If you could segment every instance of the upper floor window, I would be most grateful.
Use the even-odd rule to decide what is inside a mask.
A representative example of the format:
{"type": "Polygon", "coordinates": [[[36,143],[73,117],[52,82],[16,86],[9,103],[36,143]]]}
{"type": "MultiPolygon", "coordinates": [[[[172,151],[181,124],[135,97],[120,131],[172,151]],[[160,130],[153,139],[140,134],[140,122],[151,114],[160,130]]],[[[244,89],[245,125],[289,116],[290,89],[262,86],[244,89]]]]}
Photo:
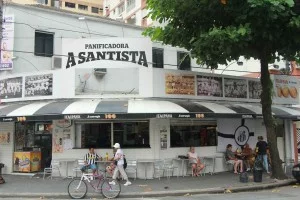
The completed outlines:
{"type": "Polygon", "coordinates": [[[125,9],[125,7],[124,3],[122,4],[118,7],[118,13],[119,15],[123,13],[125,9]]]}
{"type": "Polygon", "coordinates": [[[160,48],[152,48],[153,64],[153,68],[164,68],[164,50],[160,48]]]}
{"type": "Polygon", "coordinates": [[[126,7],[127,5],[126,11],[128,12],[132,10],[135,6],[135,0],[127,0],[127,2],[126,7]]]}
{"type": "Polygon", "coordinates": [[[188,52],[177,52],[177,66],[179,70],[191,70],[191,60],[188,52]]]}
{"type": "Polygon", "coordinates": [[[36,31],[35,34],[35,47],[34,51],[35,55],[40,56],[50,57],[53,56],[53,50],[54,34],[52,33],[46,32],[42,32],[36,31]]]}
{"type": "Polygon", "coordinates": [[[82,10],[86,10],[87,11],[88,10],[88,6],[79,4],[78,7],[78,9],[82,10]]]}
{"type": "Polygon", "coordinates": [[[99,8],[95,7],[92,7],[91,12],[94,13],[99,13],[99,8]]]}
{"type": "Polygon", "coordinates": [[[65,2],[65,7],[71,8],[75,8],[75,3],[65,2]]]}

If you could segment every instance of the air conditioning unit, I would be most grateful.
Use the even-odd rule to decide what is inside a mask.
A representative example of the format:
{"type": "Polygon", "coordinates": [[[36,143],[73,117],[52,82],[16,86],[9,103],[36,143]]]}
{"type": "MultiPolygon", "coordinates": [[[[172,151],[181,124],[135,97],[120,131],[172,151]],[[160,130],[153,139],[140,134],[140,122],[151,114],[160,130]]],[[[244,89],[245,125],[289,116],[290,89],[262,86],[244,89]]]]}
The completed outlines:
{"type": "Polygon", "coordinates": [[[105,68],[94,68],[94,74],[97,76],[103,76],[107,73],[107,69],[105,68]]]}
{"type": "Polygon", "coordinates": [[[62,67],[62,58],[58,56],[52,56],[52,64],[51,69],[53,70],[57,69],[61,69],[62,67]]]}

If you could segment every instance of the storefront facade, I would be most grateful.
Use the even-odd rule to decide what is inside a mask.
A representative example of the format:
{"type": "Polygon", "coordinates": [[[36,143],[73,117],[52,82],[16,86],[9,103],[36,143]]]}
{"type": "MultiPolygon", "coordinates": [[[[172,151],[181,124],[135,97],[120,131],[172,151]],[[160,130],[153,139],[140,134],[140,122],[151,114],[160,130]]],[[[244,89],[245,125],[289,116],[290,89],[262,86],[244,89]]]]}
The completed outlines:
{"type": "MultiPolygon", "coordinates": [[[[68,158],[81,159],[91,146],[96,148],[97,153],[104,157],[107,152],[112,157],[112,145],[117,141],[123,148],[127,159],[156,159],[175,158],[181,155],[186,155],[190,146],[195,146],[199,156],[220,156],[216,161],[216,172],[225,170],[223,155],[226,144],[231,143],[235,149],[247,143],[254,149],[257,136],[266,136],[259,100],[260,88],[260,80],[229,76],[225,76],[185,70],[177,70],[172,63],[183,50],[153,43],[148,38],[141,38],[142,29],[109,21],[90,19],[89,23],[92,23],[97,31],[106,31],[110,33],[122,30],[116,37],[99,36],[89,39],[58,30],[54,32],[55,44],[53,60],[61,55],[61,68],[49,67],[52,58],[43,58],[30,54],[30,61],[42,69],[35,71],[29,70],[17,61],[13,61],[13,69],[9,72],[4,70],[0,74],[1,99],[0,110],[0,132],[1,136],[0,155],[1,160],[6,166],[3,173],[25,172],[20,164],[30,161],[29,157],[17,156],[16,152],[40,152],[41,157],[34,155],[32,161],[40,160],[41,169],[48,164],[49,159],[68,158]],[[153,51],[157,48],[162,49],[165,62],[171,64],[163,68],[154,68],[153,51]]],[[[274,77],[275,89],[280,91],[274,99],[273,113],[278,122],[277,132],[279,149],[281,158],[292,157],[293,140],[290,136],[292,132],[293,121],[300,117],[300,112],[295,108],[291,108],[291,104],[298,104],[299,98],[295,96],[292,88],[291,95],[287,96],[285,86],[298,89],[298,82],[291,77],[274,77]],[[288,105],[282,105],[288,101],[288,105]]],[[[34,21],[33,16],[23,15],[16,10],[29,10],[40,14],[53,16],[56,21],[62,21],[74,24],[76,20],[74,14],[63,14],[56,11],[46,11],[40,8],[33,8],[26,6],[12,5],[7,8],[7,15],[17,15],[18,23],[25,21],[34,21]]],[[[22,29],[16,25],[15,36],[21,38],[22,34],[33,36],[40,30],[22,29]]],[[[17,50],[25,43],[33,48],[36,42],[21,39],[14,42],[17,50]]],[[[47,24],[45,19],[41,18],[36,25],[47,24]]],[[[138,170],[138,177],[142,177],[145,172],[138,170]]],[[[33,167],[28,172],[39,171],[33,167]]],[[[190,60],[191,65],[195,64],[195,60],[190,60]]],[[[21,58],[25,54],[17,53],[21,58]]],[[[62,167],[62,175],[66,171],[62,167]]]]}

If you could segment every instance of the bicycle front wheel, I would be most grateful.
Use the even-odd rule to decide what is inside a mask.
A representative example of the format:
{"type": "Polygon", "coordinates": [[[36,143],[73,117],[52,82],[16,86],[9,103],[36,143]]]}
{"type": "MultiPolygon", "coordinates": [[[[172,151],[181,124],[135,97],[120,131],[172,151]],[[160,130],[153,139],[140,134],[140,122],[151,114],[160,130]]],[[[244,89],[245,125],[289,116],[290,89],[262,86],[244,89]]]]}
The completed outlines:
{"type": "Polygon", "coordinates": [[[103,182],[101,186],[101,190],[104,197],[109,198],[109,199],[118,197],[121,191],[121,186],[119,182],[117,181],[113,181],[115,182],[114,186],[113,184],[109,184],[109,180],[107,179],[105,180],[103,180],[103,182]]]}
{"type": "Polygon", "coordinates": [[[76,199],[81,199],[85,197],[87,192],[88,187],[87,186],[86,182],[82,180],[79,178],[75,179],[74,179],[69,183],[68,188],[68,193],[71,198],[76,199]]]}

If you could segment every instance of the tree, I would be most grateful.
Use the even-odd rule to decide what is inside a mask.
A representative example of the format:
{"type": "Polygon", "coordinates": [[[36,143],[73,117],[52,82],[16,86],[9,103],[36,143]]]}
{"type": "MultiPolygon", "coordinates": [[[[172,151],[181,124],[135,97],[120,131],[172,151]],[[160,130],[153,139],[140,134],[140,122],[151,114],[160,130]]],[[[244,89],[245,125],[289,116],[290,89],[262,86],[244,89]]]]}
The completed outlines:
{"type": "Polygon", "coordinates": [[[212,68],[217,68],[218,64],[226,64],[233,60],[237,60],[241,56],[248,58],[252,57],[260,60],[261,68],[261,78],[262,90],[261,99],[263,118],[265,124],[272,162],[272,177],[280,179],[286,178],[281,166],[277,145],[277,140],[274,129],[275,125],[271,110],[272,100],[272,84],[267,64],[272,63],[281,56],[286,60],[292,60],[299,59],[300,39],[299,35],[300,31],[300,21],[298,1],[296,7],[293,0],[148,0],[147,3],[150,11],[149,16],[154,20],[159,22],[164,25],[148,28],[144,31],[144,35],[150,36],[153,40],[162,41],[162,43],[185,48],[190,51],[193,58],[196,58],[198,63],[203,63],[212,68]]]}

